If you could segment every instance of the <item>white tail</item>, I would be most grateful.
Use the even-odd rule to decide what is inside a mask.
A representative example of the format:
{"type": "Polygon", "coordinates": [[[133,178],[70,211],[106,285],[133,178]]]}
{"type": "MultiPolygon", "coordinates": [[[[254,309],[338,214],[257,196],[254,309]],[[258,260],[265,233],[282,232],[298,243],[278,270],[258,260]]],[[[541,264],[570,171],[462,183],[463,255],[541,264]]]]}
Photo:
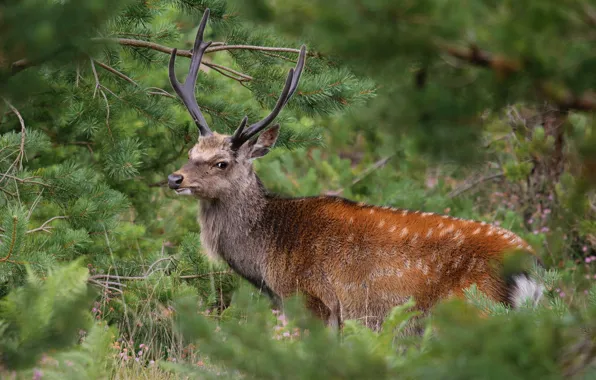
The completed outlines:
{"type": "Polygon", "coordinates": [[[512,278],[514,283],[511,295],[511,302],[514,307],[517,308],[521,307],[528,299],[531,300],[533,305],[536,306],[543,294],[545,287],[534,279],[529,277],[528,275],[523,274],[521,275],[517,275],[512,278]]]}

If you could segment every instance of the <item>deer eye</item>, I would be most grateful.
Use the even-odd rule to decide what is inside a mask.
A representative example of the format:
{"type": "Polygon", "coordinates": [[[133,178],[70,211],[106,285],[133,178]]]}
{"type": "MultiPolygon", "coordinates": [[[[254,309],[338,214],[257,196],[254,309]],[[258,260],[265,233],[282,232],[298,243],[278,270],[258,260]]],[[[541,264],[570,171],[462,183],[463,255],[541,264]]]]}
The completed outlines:
{"type": "Polygon", "coordinates": [[[216,163],[216,167],[223,170],[224,169],[228,166],[228,163],[223,161],[216,163]]]}

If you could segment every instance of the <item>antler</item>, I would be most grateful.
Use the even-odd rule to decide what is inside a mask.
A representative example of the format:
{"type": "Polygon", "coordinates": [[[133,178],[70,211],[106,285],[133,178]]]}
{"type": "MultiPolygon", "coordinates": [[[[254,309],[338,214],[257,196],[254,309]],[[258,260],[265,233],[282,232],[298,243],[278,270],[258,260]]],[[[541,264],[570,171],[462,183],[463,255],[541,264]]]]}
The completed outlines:
{"type": "Polygon", "coordinates": [[[175,74],[175,62],[177,49],[173,48],[169,64],[169,78],[172,86],[187,108],[196,124],[199,130],[200,135],[207,136],[213,134],[200,110],[195,97],[195,89],[198,72],[203,55],[206,49],[211,45],[212,41],[206,42],[203,41],[203,35],[210,12],[211,11],[207,8],[204,13],[195,39],[189,71],[186,79],[183,85],[178,81],[175,74]]]}
{"type": "Polygon", "coordinates": [[[232,149],[237,149],[253,136],[257,134],[273,122],[273,121],[295,92],[298,86],[299,80],[304,67],[306,54],[306,46],[302,44],[300,51],[298,60],[295,68],[291,68],[280,96],[274,108],[270,114],[260,121],[251,125],[245,130],[248,118],[247,116],[244,117],[240,125],[231,138],[232,149]]]}

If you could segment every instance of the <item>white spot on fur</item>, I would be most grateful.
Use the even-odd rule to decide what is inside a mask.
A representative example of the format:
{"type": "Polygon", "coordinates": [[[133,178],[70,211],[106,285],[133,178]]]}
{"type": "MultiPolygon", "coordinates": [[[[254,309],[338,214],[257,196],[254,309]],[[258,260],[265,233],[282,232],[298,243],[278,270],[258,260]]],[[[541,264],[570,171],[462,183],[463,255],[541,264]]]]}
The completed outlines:
{"type": "Polygon", "coordinates": [[[350,217],[349,222],[351,224],[355,223],[354,222],[354,217],[350,217]]]}
{"type": "Polygon", "coordinates": [[[394,226],[393,226],[389,228],[389,232],[391,233],[395,232],[396,228],[395,224],[394,226]]]}
{"type": "Polygon", "coordinates": [[[372,207],[369,211],[369,214],[374,214],[375,211],[372,207]]]}
{"type": "Polygon", "coordinates": [[[422,270],[422,271],[424,275],[428,275],[429,271],[429,266],[427,265],[425,265],[422,270]]]}
{"type": "Polygon", "coordinates": [[[349,234],[348,239],[347,237],[348,242],[352,242],[354,240],[354,236],[353,234],[349,234]]]}
{"type": "Polygon", "coordinates": [[[417,260],[416,267],[419,269],[423,268],[422,267],[422,261],[420,258],[417,260]]]}
{"type": "Polygon", "coordinates": [[[427,233],[426,236],[427,239],[431,237],[433,232],[433,228],[430,228],[427,233]]]}
{"type": "Polygon", "coordinates": [[[481,230],[480,226],[479,229],[478,227],[475,231],[474,229],[474,232],[471,234],[474,235],[478,234],[481,230]]]}
{"type": "Polygon", "coordinates": [[[405,216],[408,214],[408,210],[402,210],[402,215],[405,216]]]}
{"type": "Polygon", "coordinates": [[[494,234],[494,230],[491,228],[487,231],[486,236],[492,236],[494,234]]]}
{"type": "Polygon", "coordinates": [[[454,225],[450,225],[450,226],[444,229],[440,232],[440,235],[441,237],[448,233],[452,232],[454,229],[455,228],[454,225]]]}
{"type": "Polygon", "coordinates": [[[405,263],[405,268],[408,269],[410,268],[410,261],[408,258],[405,263]]]}
{"type": "Polygon", "coordinates": [[[404,237],[406,236],[408,232],[408,228],[406,227],[405,227],[401,230],[400,237],[404,237]]]}
{"type": "Polygon", "coordinates": [[[383,219],[379,222],[378,227],[381,228],[385,225],[385,220],[383,219]]]}
{"type": "Polygon", "coordinates": [[[444,224],[442,221],[438,226],[437,228],[439,229],[443,228],[444,224]]]}
{"type": "Polygon", "coordinates": [[[419,233],[415,233],[412,239],[411,243],[415,243],[419,237],[419,233]]]}
{"type": "Polygon", "coordinates": [[[540,300],[543,294],[544,286],[533,279],[529,278],[525,275],[513,276],[514,284],[514,288],[512,292],[511,301],[514,307],[518,308],[523,305],[529,300],[535,307],[540,300]]]}

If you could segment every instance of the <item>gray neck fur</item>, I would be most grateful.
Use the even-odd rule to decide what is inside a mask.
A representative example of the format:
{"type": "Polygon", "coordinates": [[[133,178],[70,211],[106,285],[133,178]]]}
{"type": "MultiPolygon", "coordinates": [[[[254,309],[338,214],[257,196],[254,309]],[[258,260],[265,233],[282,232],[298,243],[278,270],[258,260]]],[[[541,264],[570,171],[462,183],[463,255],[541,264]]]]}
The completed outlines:
{"type": "Polygon", "coordinates": [[[266,203],[266,191],[252,169],[247,179],[237,184],[238,189],[232,197],[214,200],[200,199],[199,221],[201,226],[201,241],[206,250],[209,257],[213,259],[221,258],[227,262],[232,269],[257,286],[263,281],[264,262],[266,251],[264,233],[256,228],[261,220],[266,203]]]}

